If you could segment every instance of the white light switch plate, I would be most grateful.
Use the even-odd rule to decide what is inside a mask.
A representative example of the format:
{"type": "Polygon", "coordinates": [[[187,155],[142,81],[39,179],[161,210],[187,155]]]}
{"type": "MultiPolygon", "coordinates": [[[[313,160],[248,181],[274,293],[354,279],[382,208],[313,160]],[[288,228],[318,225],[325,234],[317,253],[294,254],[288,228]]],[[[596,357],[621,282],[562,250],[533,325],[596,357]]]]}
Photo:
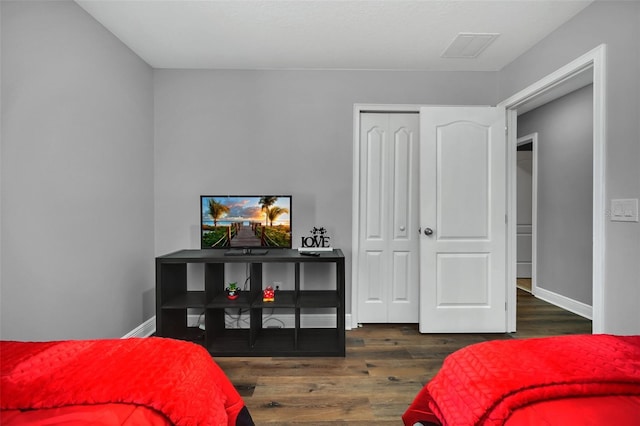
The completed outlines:
{"type": "Polygon", "coordinates": [[[611,221],[638,222],[638,199],[611,199],[611,221]]]}

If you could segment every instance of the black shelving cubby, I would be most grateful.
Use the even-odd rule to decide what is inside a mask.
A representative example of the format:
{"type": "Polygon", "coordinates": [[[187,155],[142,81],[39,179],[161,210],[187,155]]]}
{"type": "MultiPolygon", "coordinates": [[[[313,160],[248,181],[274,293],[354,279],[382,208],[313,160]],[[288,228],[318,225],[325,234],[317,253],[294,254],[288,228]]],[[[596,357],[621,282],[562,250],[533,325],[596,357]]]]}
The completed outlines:
{"type": "Polygon", "coordinates": [[[321,253],[317,256],[303,256],[296,250],[277,249],[258,255],[225,256],[224,252],[216,250],[182,250],[156,258],[156,335],[193,341],[204,346],[213,356],[345,356],[345,260],[342,251],[338,249],[321,253]],[[294,263],[295,290],[278,290],[274,302],[262,302],[262,266],[266,263],[294,263]],[[327,288],[320,290],[300,290],[301,267],[311,264],[335,264],[335,283],[327,283],[327,288]],[[250,281],[249,290],[240,292],[238,299],[228,300],[225,293],[225,265],[229,263],[248,263],[250,267],[250,281]],[[301,326],[301,310],[326,307],[336,315],[335,327],[325,328],[306,328],[301,326]],[[263,309],[295,311],[295,323],[293,328],[277,328],[265,327],[263,323],[263,309]],[[187,266],[190,262],[204,264],[204,290],[187,290],[187,266]],[[228,308],[249,314],[249,328],[230,328],[225,325],[225,312],[228,308]],[[187,326],[188,309],[202,310],[204,329],[187,326]]]}

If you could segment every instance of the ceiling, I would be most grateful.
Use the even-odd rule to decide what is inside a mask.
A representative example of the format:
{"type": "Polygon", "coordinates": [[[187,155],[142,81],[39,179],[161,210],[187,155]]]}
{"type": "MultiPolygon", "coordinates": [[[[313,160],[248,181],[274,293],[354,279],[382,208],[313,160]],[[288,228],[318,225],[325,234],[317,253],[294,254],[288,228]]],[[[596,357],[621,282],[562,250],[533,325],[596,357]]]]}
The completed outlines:
{"type": "Polygon", "coordinates": [[[179,0],[75,0],[78,4],[154,68],[217,69],[359,69],[382,70],[496,71],[501,69],[590,4],[593,0],[508,0],[496,1],[474,0],[461,1],[447,0],[218,0],[199,1],[179,0]],[[500,34],[495,40],[475,58],[443,58],[442,54],[459,33],[500,34]]]}

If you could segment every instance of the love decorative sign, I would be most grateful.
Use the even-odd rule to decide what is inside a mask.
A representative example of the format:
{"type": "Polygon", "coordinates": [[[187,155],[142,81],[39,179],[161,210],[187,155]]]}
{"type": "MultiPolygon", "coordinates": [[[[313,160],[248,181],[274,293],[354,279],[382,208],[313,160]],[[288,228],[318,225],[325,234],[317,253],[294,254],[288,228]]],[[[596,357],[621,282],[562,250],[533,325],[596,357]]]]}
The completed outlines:
{"type": "Polygon", "coordinates": [[[301,247],[309,249],[309,248],[318,249],[330,249],[330,238],[327,234],[327,230],[323,227],[313,227],[313,229],[309,232],[313,235],[301,238],[301,247]]]}

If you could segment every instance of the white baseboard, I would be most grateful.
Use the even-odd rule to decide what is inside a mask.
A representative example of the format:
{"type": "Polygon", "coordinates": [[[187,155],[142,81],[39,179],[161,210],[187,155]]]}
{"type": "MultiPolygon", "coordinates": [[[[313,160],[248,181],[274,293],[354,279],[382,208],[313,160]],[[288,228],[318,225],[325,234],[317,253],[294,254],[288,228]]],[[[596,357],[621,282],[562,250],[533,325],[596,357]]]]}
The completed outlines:
{"type": "Polygon", "coordinates": [[[142,337],[149,337],[155,333],[156,328],[155,315],[128,333],[121,338],[142,337]]]}
{"type": "Polygon", "coordinates": [[[593,312],[592,306],[588,305],[553,292],[540,287],[535,287],[534,296],[542,300],[574,313],[590,320],[592,320],[593,312]]]}
{"type": "MultiPolygon", "coordinates": [[[[336,318],[335,314],[302,314],[300,320],[301,327],[308,328],[336,328],[336,318]]],[[[295,318],[294,314],[272,314],[263,313],[263,327],[294,328],[295,324],[295,318]]],[[[249,328],[249,318],[248,314],[243,314],[238,322],[238,315],[226,315],[226,324],[227,328],[249,328]]],[[[189,315],[187,321],[188,327],[197,326],[200,319],[200,315],[189,315]]],[[[351,329],[351,314],[345,315],[345,330],[351,329]]]]}
{"type": "MultiPolygon", "coordinates": [[[[309,314],[305,315],[301,315],[301,326],[308,328],[332,328],[336,327],[336,316],[331,314],[309,314]]],[[[295,323],[295,316],[292,314],[281,315],[263,314],[263,324],[265,327],[272,326],[287,328],[293,328],[295,323]]],[[[154,316],[149,319],[125,335],[121,338],[140,337],[148,337],[154,334],[156,329],[156,317],[154,316]]],[[[239,328],[248,328],[248,314],[245,321],[241,316],[241,321],[238,323],[235,316],[227,316],[227,327],[232,328],[236,328],[236,324],[239,324],[239,328]]],[[[187,318],[187,326],[194,327],[199,325],[200,315],[194,314],[190,314],[187,318]]],[[[351,330],[351,314],[345,315],[345,330],[351,330]]]]}
{"type": "Polygon", "coordinates": [[[518,278],[532,278],[532,263],[530,262],[518,262],[516,265],[516,273],[518,278]]]}

